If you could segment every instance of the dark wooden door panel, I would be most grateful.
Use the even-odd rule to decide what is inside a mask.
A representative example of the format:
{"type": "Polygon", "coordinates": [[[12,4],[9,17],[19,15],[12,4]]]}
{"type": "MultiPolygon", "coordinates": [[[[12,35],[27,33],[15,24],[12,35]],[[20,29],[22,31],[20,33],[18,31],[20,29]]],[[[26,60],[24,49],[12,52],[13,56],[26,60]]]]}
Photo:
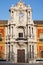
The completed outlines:
{"type": "Polygon", "coordinates": [[[17,52],[17,61],[20,62],[25,62],[25,50],[24,49],[22,50],[19,49],[17,52]]]}
{"type": "Polygon", "coordinates": [[[41,58],[43,58],[43,51],[41,51],[41,58]]]}

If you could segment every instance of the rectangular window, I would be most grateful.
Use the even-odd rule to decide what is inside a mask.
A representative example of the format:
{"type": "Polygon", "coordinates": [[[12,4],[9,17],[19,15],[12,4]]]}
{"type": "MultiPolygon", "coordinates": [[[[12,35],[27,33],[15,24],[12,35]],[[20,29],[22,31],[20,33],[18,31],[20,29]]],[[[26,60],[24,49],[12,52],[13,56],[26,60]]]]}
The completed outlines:
{"type": "Polygon", "coordinates": [[[32,58],[34,58],[34,45],[32,45],[32,58]]]}
{"type": "Polygon", "coordinates": [[[23,33],[19,33],[19,37],[23,38],[21,37],[23,37],[23,33]]]}
{"type": "Polygon", "coordinates": [[[31,45],[29,45],[29,50],[30,48],[29,53],[29,58],[31,58],[31,45]]]}
{"type": "Polygon", "coordinates": [[[2,41],[2,35],[0,33],[0,41],[2,41]]]}
{"type": "Polygon", "coordinates": [[[43,34],[40,34],[40,39],[43,39],[43,34]]]}
{"type": "Polygon", "coordinates": [[[40,34],[40,39],[38,40],[43,41],[43,34],[40,34]]]}
{"type": "Polygon", "coordinates": [[[34,45],[29,45],[29,50],[30,48],[29,52],[29,56],[30,60],[32,58],[34,58],[34,45]]]}

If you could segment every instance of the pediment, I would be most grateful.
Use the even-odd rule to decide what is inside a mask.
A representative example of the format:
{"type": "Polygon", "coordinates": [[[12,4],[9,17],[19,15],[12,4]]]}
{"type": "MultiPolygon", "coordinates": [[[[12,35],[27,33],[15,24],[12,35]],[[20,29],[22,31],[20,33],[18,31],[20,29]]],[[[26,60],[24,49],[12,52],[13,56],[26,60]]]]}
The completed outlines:
{"type": "Polygon", "coordinates": [[[16,8],[20,10],[25,9],[26,9],[26,5],[22,2],[18,2],[16,6],[16,8]]]}

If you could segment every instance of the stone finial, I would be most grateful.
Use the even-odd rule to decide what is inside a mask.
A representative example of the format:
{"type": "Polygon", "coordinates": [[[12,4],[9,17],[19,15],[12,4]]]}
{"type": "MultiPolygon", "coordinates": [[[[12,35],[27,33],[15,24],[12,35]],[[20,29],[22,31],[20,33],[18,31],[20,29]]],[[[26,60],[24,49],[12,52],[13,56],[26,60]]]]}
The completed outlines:
{"type": "Polygon", "coordinates": [[[22,0],[19,1],[22,2],[22,0]]]}

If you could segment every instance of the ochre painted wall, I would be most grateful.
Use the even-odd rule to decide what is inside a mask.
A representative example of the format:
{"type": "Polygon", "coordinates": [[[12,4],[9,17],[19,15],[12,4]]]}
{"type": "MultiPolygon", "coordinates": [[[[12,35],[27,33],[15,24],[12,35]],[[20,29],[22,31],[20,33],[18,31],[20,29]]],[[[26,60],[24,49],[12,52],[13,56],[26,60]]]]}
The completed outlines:
{"type": "Polygon", "coordinates": [[[43,34],[43,26],[39,26],[41,25],[37,26],[37,57],[41,57],[41,51],[43,51],[43,41],[40,41],[40,34],[43,34]]]}
{"type": "Polygon", "coordinates": [[[2,39],[0,42],[0,58],[3,58],[5,55],[5,27],[0,27],[0,36],[2,39]]]}

